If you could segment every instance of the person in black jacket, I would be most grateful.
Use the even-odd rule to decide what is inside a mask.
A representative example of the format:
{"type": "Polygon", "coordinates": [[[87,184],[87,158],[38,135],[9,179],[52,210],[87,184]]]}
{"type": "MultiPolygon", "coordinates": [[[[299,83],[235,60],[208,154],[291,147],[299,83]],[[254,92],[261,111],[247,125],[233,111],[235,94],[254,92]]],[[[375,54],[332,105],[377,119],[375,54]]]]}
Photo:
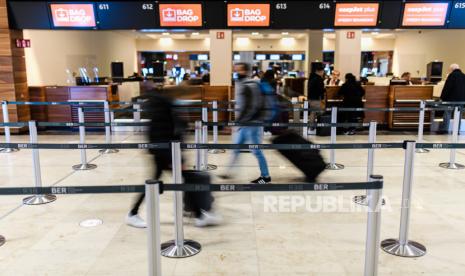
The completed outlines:
{"type": "MultiPolygon", "coordinates": [[[[364,90],[360,83],[356,81],[356,78],[353,74],[349,73],[345,75],[345,81],[339,90],[338,95],[343,97],[343,108],[363,108],[363,102],[362,100],[365,94],[364,90]]],[[[364,113],[355,111],[344,112],[340,112],[341,122],[352,123],[357,123],[359,119],[364,117],[364,113]]],[[[348,127],[346,133],[346,134],[351,135],[355,134],[355,127],[348,127]]]]}
{"type": "MultiPolygon", "coordinates": [[[[460,69],[458,64],[452,64],[449,69],[449,74],[447,78],[440,97],[442,101],[447,102],[456,102],[465,101],[465,75],[460,69]]],[[[442,128],[441,129],[441,133],[447,133],[449,130],[449,125],[452,111],[449,110],[444,111],[442,128]]]]}
{"type": "MultiPolygon", "coordinates": [[[[182,141],[184,131],[187,127],[187,123],[178,116],[174,108],[174,104],[171,98],[159,95],[155,90],[149,98],[147,106],[145,106],[149,111],[151,121],[148,139],[150,143],[169,143],[173,141],[182,141]]],[[[192,211],[195,215],[195,226],[202,227],[210,225],[215,225],[221,223],[221,217],[210,212],[212,199],[210,194],[190,194],[190,201],[196,204],[189,204],[193,207],[188,211],[192,211]]],[[[155,169],[154,179],[159,180],[163,171],[172,169],[172,157],[170,149],[150,149],[150,153],[154,155],[155,169]]],[[[147,224],[138,214],[139,208],[145,197],[145,193],[139,195],[131,210],[126,218],[126,223],[130,226],[138,228],[146,228],[147,224]]],[[[187,172],[187,176],[192,179],[201,177],[194,172],[187,172]]],[[[187,193],[184,196],[186,200],[187,193]]]]}
{"type": "MultiPolygon", "coordinates": [[[[324,76],[324,68],[320,67],[310,74],[308,82],[308,86],[307,93],[309,101],[309,107],[312,108],[317,108],[317,109],[321,108],[321,102],[324,98],[325,93],[324,76]]],[[[315,123],[316,119],[316,112],[310,112],[309,121],[311,123],[315,123]]]]}

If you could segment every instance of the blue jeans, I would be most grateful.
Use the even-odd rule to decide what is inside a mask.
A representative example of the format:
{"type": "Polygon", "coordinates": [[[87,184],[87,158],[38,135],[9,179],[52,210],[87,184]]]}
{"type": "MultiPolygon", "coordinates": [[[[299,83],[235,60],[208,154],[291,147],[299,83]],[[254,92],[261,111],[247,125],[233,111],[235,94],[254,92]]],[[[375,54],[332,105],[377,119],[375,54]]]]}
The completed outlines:
{"type": "MultiPolygon", "coordinates": [[[[240,127],[237,132],[233,140],[233,144],[246,144],[248,141],[252,144],[262,144],[261,127],[240,127]]],[[[261,176],[265,177],[269,177],[269,172],[266,160],[264,155],[261,149],[253,149],[252,152],[254,154],[258,161],[261,173],[261,176]]],[[[230,163],[230,167],[235,164],[240,154],[240,150],[236,149],[233,153],[232,159],[230,163]]]]}

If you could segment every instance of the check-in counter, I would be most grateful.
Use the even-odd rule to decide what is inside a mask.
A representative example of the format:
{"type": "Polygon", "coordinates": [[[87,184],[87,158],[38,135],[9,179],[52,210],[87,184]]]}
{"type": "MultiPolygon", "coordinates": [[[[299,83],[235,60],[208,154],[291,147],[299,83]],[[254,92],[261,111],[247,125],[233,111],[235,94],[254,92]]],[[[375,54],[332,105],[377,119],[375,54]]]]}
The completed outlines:
{"type": "MultiPolygon", "coordinates": [[[[434,86],[430,85],[413,85],[411,86],[391,86],[389,92],[389,107],[420,107],[420,100],[429,100],[433,99],[433,94],[434,86]]],[[[389,112],[389,128],[394,129],[417,128],[419,119],[419,111],[413,111],[411,112],[389,112]]],[[[430,118],[429,120],[430,112],[425,112],[425,125],[429,125],[430,118]]]]}
{"type": "MultiPolygon", "coordinates": [[[[388,100],[389,86],[366,85],[364,88],[365,89],[364,106],[366,108],[388,108],[388,100]]],[[[338,93],[340,86],[326,86],[325,103],[325,107],[331,107],[335,106],[340,107],[342,106],[342,97],[339,96],[338,93]]],[[[388,113],[380,111],[366,111],[365,114],[364,122],[376,121],[380,124],[388,124],[388,113]]]]}
{"type": "MultiPolygon", "coordinates": [[[[31,101],[57,102],[80,101],[94,100],[109,101],[119,101],[118,89],[118,85],[100,85],[96,86],[34,86],[29,88],[30,97],[31,101]]],[[[60,122],[78,122],[77,107],[68,105],[57,105],[35,106],[31,106],[31,119],[37,121],[60,122]]],[[[85,112],[85,122],[104,122],[104,116],[103,112],[85,112]]]]}

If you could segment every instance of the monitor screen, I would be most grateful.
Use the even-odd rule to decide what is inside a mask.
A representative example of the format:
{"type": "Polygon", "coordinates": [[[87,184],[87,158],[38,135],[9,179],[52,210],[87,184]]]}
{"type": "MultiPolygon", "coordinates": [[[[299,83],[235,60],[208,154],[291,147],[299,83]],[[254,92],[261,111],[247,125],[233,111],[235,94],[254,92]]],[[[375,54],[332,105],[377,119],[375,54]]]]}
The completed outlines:
{"type": "Polygon", "coordinates": [[[379,3],[337,3],[336,6],[334,26],[339,27],[362,26],[376,26],[378,18],[379,3]]]}
{"type": "Polygon", "coordinates": [[[96,23],[93,4],[59,4],[51,3],[50,6],[51,15],[53,27],[74,28],[91,28],[96,27],[96,23]]]}
{"type": "Polygon", "coordinates": [[[406,3],[404,6],[404,10],[403,14],[402,25],[407,27],[412,26],[444,26],[446,22],[446,18],[448,10],[449,3],[406,3]]]}
{"type": "Polygon", "coordinates": [[[280,60],[280,55],[278,54],[271,54],[270,56],[270,60],[280,60]]]}
{"type": "Polygon", "coordinates": [[[453,3],[451,7],[451,11],[450,14],[448,27],[451,28],[465,28],[465,1],[463,0],[458,0],[453,3]]]}
{"type": "Polygon", "coordinates": [[[266,54],[256,54],[255,59],[258,60],[266,60],[266,54]]]}
{"type": "Polygon", "coordinates": [[[239,61],[241,58],[240,54],[234,54],[233,58],[235,61],[239,61]]]}
{"type": "Polygon", "coordinates": [[[165,27],[201,27],[203,18],[202,17],[202,4],[159,4],[160,26],[165,27]]]}
{"type": "Polygon", "coordinates": [[[146,2],[138,2],[134,1],[130,2],[121,2],[112,2],[98,3],[96,4],[98,21],[99,21],[98,25],[99,29],[153,29],[157,27],[157,20],[155,10],[156,8],[154,3],[146,2]]]}
{"type": "Polygon", "coordinates": [[[30,1],[26,2],[20,1],[22,2],[8,1],[9,6],[9,10],[10,28],[19,29],[50,29],[50,24],[47,3],[43,2],[34,2],[30,1]]]}
{"type": "Polygon", "coordinates": [[[227,18],[228,16],[227,25],[230,27],[268,27],[270,24],[270,4],[227,4],[227,18]]]}
{"type": "Polygon", "coordinates": [[[292,60],[300,61],[304,59],[302,54],[292,54],[292,60]]]}
{"type": "Polygon", "coordinates": [[[206,54],[200,54],[197,56],[197,60],[204,61],[208,60],[208,55],[206,54]]]}

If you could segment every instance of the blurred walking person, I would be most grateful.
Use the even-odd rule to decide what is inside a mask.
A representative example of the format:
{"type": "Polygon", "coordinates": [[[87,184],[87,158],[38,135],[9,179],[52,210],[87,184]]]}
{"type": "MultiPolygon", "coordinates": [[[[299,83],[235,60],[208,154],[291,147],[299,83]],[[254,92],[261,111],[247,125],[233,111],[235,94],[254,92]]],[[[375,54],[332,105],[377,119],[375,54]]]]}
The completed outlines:
{"type": "MultiPolygon", "coordinates": [[[[246,63],[238,63],[233,67],[237,75],[237,79],[235,82],[235,92],[236,106],[235,121],[239,123],[258,123],[263,122],[263,116],[264,98],[258,82],[251,80],[249,76],[250,72],[250,65],[246,63]]],[[[244,144],[248,143],[257,144],[262,144],[261,126],[239,126],[237,131],[234,136],[234,144],[244,144]]],[[[268,166],[263,152],[259,149],[253,149],[252,152],[258,160],[261,175],[256,179],[250,182],[257,184],[267,184],[271,182],[268,166]]],[[[221,178],[226,179],[232,178],[229,171],[236,164],[241,150],[235,149],[233,153],[231,160],[228,167],[228,174],[220,175],[221,178]]]]}

